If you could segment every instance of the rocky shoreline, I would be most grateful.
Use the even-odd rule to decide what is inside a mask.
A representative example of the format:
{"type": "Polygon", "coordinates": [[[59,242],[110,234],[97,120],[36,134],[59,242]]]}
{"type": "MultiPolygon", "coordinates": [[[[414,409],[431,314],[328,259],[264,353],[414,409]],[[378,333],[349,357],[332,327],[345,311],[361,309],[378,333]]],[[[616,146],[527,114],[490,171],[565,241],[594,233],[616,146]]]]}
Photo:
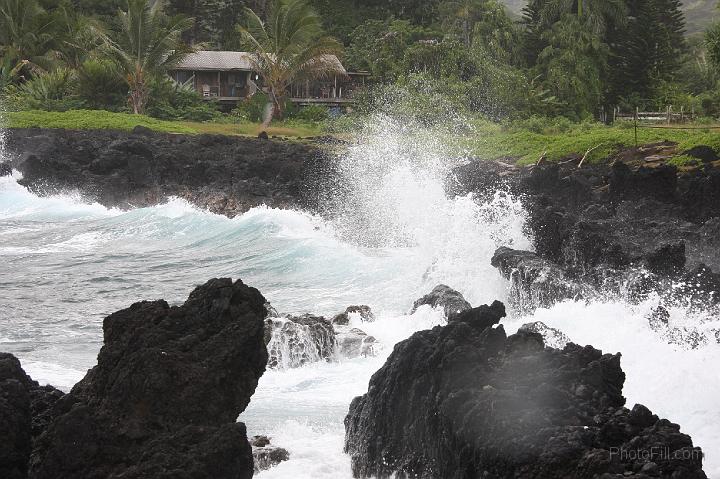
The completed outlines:
{"type": "MultiPolygon", "coordinates": [[[[125,209],[162,204],[172,197],[182,198],[199,207],[232,218],[260,205],[281,208],[312,209],[317,203],[318,184],[328,166],[327,156],[315,144],[268,139],[209,135],[196,136],[165,134],[139,129],[132,133],[113,131],[76,131],[53,129],[7,129],[6,148],[11,157],[10,165],[22,173],[21,183],[37,194],[44,195],[68,191],[79,191],[88,201],[97,202],[107,207],[125,209]]],[[[5,175],[10,172],[5,164],[5,175]]]]}
{"type": "MultiPolygon", "coordinates": [[[[14,478],[252,477],[253,472],[292,457],[263,436],[248,438],[244,425],[234,421],[247,406],[265,368],[298,367],[311,362],[373,354],[375,339],[354,326],[374,319],[369,306],[351,306],[330,320],[316,315],[280,316],[255,289],[228,279],[215,279],[196,289],[182,306],[171,307],[163,301],[137,303],[104,319],[104,344],[95,367],[67,394],[31,380],[13,355],[0,354],[0,426],[12,433],[0,456],[0,477],[14,478]]],[[[499,323],[507,306],[501,303],[473,308],[457,291],[440,284],[412,306],[442,309],[449,324],[418,333],[398,344],[383,367],[372,377],[368,393],[353,400],[346,421],[346,446],[356,477],[502,477],[703,478],[702,452],[678,426],[639,405],[626,409],[620,356],[569,343],[563,333],[534,322],[509,337],[499,323]],[[668,452],[660,458],[641,458],[637,453],[656,447],[668,452]]],[[[685,307],[711,311],[720,304],[720,163],[704,153],[704,167],[684,171],[653,159],[663,144],[624,151],[598,165],[581,165],[581,158],[520,168],[509,161],[470,161],[447,178],[447,192],[482,197],[503,189],[521,197],[528,211],[527,225],[535,251],[519,251],[501,245],[491,262],[512,284],[508,307],[521,314],[567,299],[591,299],[598,294],[616,294],[633,303],[655,293],[660,303],[648,321],[653,330],[689,348],[720,337],[669,328],[666,308],[684,301],[685,307]]],[[[41,194],[73,189],[106,206],[126,208],[159,204],[174,196],[231,218],[257,205],[318,210],[324,176],[332,167],[330,159],[312,145],[260,139],[107,132],[71,132],[59,130],[11,130],[7,140],[13,167],[23,174],[22,184],[41,194]]]]}
{"type": "MultiPolygon", "coordinates": [[[[632,303],[642,301],[653,295],[659,297],[659,309],[677,306],[704,313],[717,312],[720,301],[720,218],[720,162],[712,149],[700,147],[689,153],[697,155],[702,166],[679,169],[658,159],[660,153],[670,146],[665,143],[624,150],[599,164],[581,165],[581,157],[572,157],[553,164],[544,163],[518,168],[508,161],[474,161],[456,169],[448,180],[448,190],[456,194],[472,193],[482,197],[501,188],[521,197],[528,213],[527,227],[534,244],[534,251],[518,251],[502,246],[494,255],[492,263],[511,283],[511,309],[524,314],[566,299],[606,299],[613,296],[632,303]]],[[[686,336],[685,346],[692,347],[710,341],[720,341],[720,330],[709,334],[655,328],[672,342],[680,336],[686,336]]]]}
{"type": "MultiPolygon", "coordinates": [[[[421,477],[434,478],[501,477],[706,478],[702,470],[703,453],[677,425],[655,415],[641,404],[625,409],[621,357],[570,343],[561,348],[544,347],[548,331],[529,325],[510,337],[498,323],[506,312],[502,303],[472,308],[459,293],[442,284],[415,303],[451,312],[448,324],[416,333],[396,346],[383,367],[371,379],[368,393],[352,402],[346,421],[346,448],[356,477],[421,477]],[[642,451],[663,451],[650,457],[642,451]]],[[[104,342],[96,365],[67,395],[50,386],[40,386],[25,374],[18,360],[10,354],[0,354],[0,424],[9,434],[0,456],[0,475],[11,479],[62,478],[229,477],[243,479],[293,457],[264,436],[248,437],[245,426],[235,420],[247,406],[265,367],[274,367],[267,351],[276,320],[261,293],[239,281],[215,278],[194,290],[183,305],[171,307],[164,301],[140,302],[107,317],[103,322],[104,342]]],[[[288,324],[307,326],[326,344],[333,324],[322,317],[285,318],[288,324]],[[330,325],[325,331],[318,323],[330,325]]],[[[369,308],[354,306],[335,317],[342,326],[348,314],[371,320],[369,308]]]]}

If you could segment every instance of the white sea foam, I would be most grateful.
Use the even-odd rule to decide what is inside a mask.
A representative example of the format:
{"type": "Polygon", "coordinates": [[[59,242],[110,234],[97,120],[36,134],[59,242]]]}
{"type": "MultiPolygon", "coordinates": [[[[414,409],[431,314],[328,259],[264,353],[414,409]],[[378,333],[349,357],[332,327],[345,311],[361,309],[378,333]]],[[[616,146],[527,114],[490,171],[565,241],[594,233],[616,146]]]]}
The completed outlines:
{"type": "MultiPolygon", "coordinates": [[[[0,347],[18,355],[32,376],[67,389],[92,366],[102,338],[102,317],[139,300],[163,297],[172,302],[181,302],[195,285],[215,276],[239,277],[260,290],[281,312],[334,314],[351,304],[370,304],[379,320],[373,323],[352,322],[379,341],[377,356],[311,364],[298,369],[266,371],[247,411],[241,415],[251,434],[270,434],[274,444],[290,449],[291,461],[260,474],[260,478],[351,478],[349,458],[342,453],[343,421],[351,398],[366,391],[369,378],[383,363],[394,344],[416,331],[443,323],[439,312],[426,307],[407,317],[412,301],[441,282],[459,290],[475,305],[506,298],[508,284],[489,264],[498,245],[529,248],[530,242],[523,232],[525,216],[520,200],[500,192],[484,204],[470,197],[446,199],[443,188],[444,175],[457,162],[436,136],[390,119],[377,118],[341,162],[339,183],[353,193],[348,200],[331,202],[332,222],[304,213],[260,207],[234,219],[211,214],[178,199],[156,207],[122,211],[84,203],[80,195],[72,194],[39,198],[9,178],[0,179],[1,275],[4,285],[0,290],[0,347]]],[[[719,347],[712,342],[694,351],[671,345],[649,329],[645,317],[651,305],[630,306],[620,302],[586,303],[566,302],[524,318],[507,319],[508,331],[525,322],[542,321],[565,332],[574,341],[623,354],[622,366],[627,374],[625,393],[631,405],[637,401],[675,422],[707,451],[706,472],[720,476],[720,439],[718,435],[720,383],[716,365],[720,359],[719,347]]],[[[673,322],[697,321],[681,309],[671,310],[673,322]]]]}

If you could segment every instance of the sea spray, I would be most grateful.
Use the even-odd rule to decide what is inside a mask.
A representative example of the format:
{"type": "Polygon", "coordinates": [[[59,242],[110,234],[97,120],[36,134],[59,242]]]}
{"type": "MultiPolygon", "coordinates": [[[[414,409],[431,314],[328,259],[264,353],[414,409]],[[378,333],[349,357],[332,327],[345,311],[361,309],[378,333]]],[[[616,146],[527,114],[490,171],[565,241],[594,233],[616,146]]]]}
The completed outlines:
{"type": "MultiPolygon", "coordinates": [[[[350,461],[342,452],[344,418],[351,398],[366,391],[369,377],[383,364],[393,345],[416,331],[443,324],[442,313],[425,306],[408,317],[412,302],[440,282],[458,288],[473,305],[506,298],[509,284],[489,263],[497,246],[531,247],[524,231],[525,213],[519,200],[499,191],[486,203],[472,197],[446,198],[443,173],[463,160],[462,152],[451,151],[434,132],[379,118],[337,162],[341,172],[339,186],[354,193],[345,204],[330,202],[326,218],[301,212],[259,208],[233,219],[210,214],[177,199],[152,208],[121,211],[85,204],[77,194],[39,198],[9,178],[0,179],[0,228],[3,286],[0,291],[0,350],[16,353],[40,382],[54,382],[66,389],[94,364],[102,337],[102,318],[138,300],[163,298],[180,302],[194,286],[211,277],[230,276],[255,286],[283,313],[334,315],[352,304],[370,304],[378,318],[373,323],[351,324],[377,339],[376,355],[305,363],[302,367],[267,371],[243,418],[252,434],[270,434],[274,443],[290,450],[291,460],[261,474],[259,478],[351,478],[350,461]]],[[[575,342],[594,345],[611,353],[622,351],[629,405],[639,401],[681,425],[708,454],[706,463],[710,476],[720,474],[720,462],[714,453],[720,449],[717,427],[718,344],[709,343],[693,351],[667,342],[649,329],[646,317],[651,304],[631,305],[618,298],[591,302],[566,302],[504,321],[508,333],[525,322],[541,321],[566,333],[575,342]]],[[[682,309],[671,309],[672,321],[690,320],[682,309]]]]}

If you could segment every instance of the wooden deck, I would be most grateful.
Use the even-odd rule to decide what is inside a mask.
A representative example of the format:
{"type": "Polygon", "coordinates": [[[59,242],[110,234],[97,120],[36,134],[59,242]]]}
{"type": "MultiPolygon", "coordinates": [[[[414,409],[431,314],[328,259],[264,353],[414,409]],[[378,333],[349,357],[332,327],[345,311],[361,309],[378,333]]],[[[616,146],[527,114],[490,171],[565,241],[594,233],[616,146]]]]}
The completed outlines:
{"type": "MultiPolygon", "coordinates": [[[[350,98],[291,98],[290,100],[294,103],[304,106],[313,105],[322,105],[333,106],[350,105],[354,103],[354,100],[350,98]]],[[[218,96],[211,96],[207,97],[203,97],[203,100],[212,101],[218,101],[222,103],[236,103],[246,98],[244,97],[218,96]]]]}

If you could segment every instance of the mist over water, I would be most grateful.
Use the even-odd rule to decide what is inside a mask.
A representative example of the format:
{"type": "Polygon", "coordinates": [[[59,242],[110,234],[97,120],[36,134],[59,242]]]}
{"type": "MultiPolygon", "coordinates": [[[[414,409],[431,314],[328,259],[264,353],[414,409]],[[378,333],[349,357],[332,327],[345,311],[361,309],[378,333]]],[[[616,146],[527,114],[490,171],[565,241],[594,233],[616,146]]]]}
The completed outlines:
{"type": "MultiPolygon", "coordinates": [[[[501,192],[483,203],[469,196],[447,199],[444,188],[446,174],[462,157],[434,134],[410,123],[379,115],[372,120],[338,161],[335,185],[342,197],[330,198],[324,219],[303,212],[256,208],[234,220],[202,211],[179,199],[156,207],[122,211],[86,203],[76,194],[38,198],[17,183],[18,176],[0,179],[0,350],[15,353],[34,379],[68,389],[94,364],[102,339],[102,318],[139,300],[164,298],[172,303],[183,302],[193,287],[213,277],[236,277],[259,289],[280,313],[312,313],[330,316],[353,304],[370,304],[378,320],[352,324],[378,339],[377,355],[267,371],[241,420],[247,423],[249,434],[270,434],[273,444],[289,449],[292,459],[258,475],[262,478],[351,478],[349,458],[342,453],[344,430],[342,422],[352,398],[366,391],[369,377],[382,365],[396,343],[416,331],[445,323],[441,313],[424,307],[408,317],[412,302],[440,282],[459,290],[474,305],[507,299],[509,285],[489,263],[499,245],[530,250],[531,242],[524,232],[525,214],[520,200],[501,192]]],[[[524,317],[512,316],[503,322],[509,334],[525,322],[542,321],[565,332],[575,343],[590,344],[607,352],[622,352],[629,408],[637,401],[682,426],[707,453],[706,470],[711,477],[720,474],[720,408],[716,404],[720,394],[720,347],[713,342],[692,351],[669,343],[649,329],[645,316],[656,303],[630,304],[610,298],[592,303],[566,302],[524,317]]],[[[672,309],[672,322],[696,321],[681,309],[672,309]]]]}

